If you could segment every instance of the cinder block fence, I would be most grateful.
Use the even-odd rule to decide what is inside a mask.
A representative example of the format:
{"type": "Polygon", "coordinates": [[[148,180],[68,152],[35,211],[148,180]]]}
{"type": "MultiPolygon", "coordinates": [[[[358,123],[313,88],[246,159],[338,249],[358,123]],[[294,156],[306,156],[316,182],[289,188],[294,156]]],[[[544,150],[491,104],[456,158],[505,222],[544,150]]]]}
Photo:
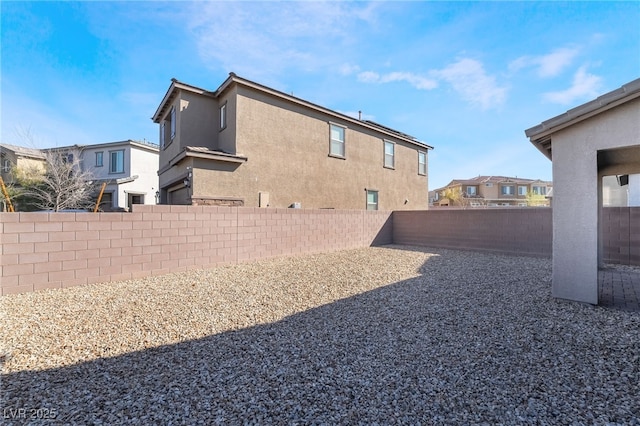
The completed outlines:
{"type": "Polygon", "coordinates": [[[285,255],[322,252],[392,243],[391,212],[321,210],[272,209],[196,206],[152,206],[136,205],[131,213],[0,213],[0,242],[2,246],[0,272],[2,295],[50,288],[60,288],[91,283],[122,280],[189,270],[285,255]]]}
{"type": "MultiPolygon", "coordinates": [[[[402,244],[478,250],[550,257],[552,248],[552,211],[548,208],[531,209],[398,211],[394,212],[288,209],[269,209],[203,206],[152,206],[136,205],[131,213],[0,213],[0,286],[2,295],[30,291],[136,278],[288,255],[314,253],[395,243],[402,244]]],[[[640,265],[640,207],[604,210],[602,217],[605,262],[640,265]]]]}

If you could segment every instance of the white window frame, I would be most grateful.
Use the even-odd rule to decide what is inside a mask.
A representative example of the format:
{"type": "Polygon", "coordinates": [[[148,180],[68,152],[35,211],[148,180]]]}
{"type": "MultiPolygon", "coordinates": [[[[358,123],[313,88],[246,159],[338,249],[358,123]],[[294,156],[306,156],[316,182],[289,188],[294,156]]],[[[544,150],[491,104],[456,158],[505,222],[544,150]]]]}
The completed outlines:
{"type": "Polygon", "coordinates": [[[532,186],[532,193],[535,195],[546,195],[546,186],[534,185],[536,186],[532,186]]]}
{"type": "Polygon", "coordinates": [[[170,119],[171,140],[172,142],[176,135],[176,110],[175,106],[172,106],[170,114],[170,119]]]}
{"type": "Polygon", "coordinates": [[[421,175],[425,175],[426,177],[427,171],[427,153],[424,151],[418,151],[418,174],[421,175]]]}
{"type": "Polygon", "coordinates": [[[123,149],[119,150],[109,151],[109,173],[112,174],[119,174],[124,173],[125,165],[124,166],[125,160],[125,151],[126,150],[123,149]],[[122,161],[121,168],[117,168],[118,162],[116,161],[114,165],[114,155],[119,155],[117,154],[121,154],[122,161]]]}
{"type": "Polygon", "coordinates": [[[160,125],[160,142],[159,140],[160,149],[164,149],[165,147],[165,139],[166,129],[166,121],[163,121],[160,125]]]}
{"type": "Polygon", "coordinates": [[[518,190],[517,188],[518,196],[526,196],[527,194],[527,187],[522,185],[518,185],[518,190]]]}
{"type": "Polygon", "coordinates": [[[477,194],[477,188],[474,186],[467,186],[465,191],[468,196],[476,196],[477,194]]]}
{"type": "Polygon", "coordinates": [[[11,168],[11,163],[9,159],[7,158],[3,158],[2,161],[2,172],[5,173],[6,173],[10,172],[11,168]]]}
{"type": "Polygon", "coordinates": [[[104,155],[103,151],[98,151],[100,152],[95,152],[95,167],[103,167],[104,161],[104,155]]]}
{"type": "Polygon", "coordinates": [[[383,165],[385,168],[394,169],[395,167],[395,143],[391,141],[384,140],[383,146],[384,152],[384,158],[383,165]],[[390,153],[387,152],[390,147],[390,153]]]}
{"type": "Polygon", "coordinates": [[[346,142],[345,144],[346,134],[346,127],[334,123],[330,123],[330,146],[329,155],[335,157],[341,158],[345,158],[346,148],[345,150],[346,142]],[[334,129],[339,130],[340,134],[341,132],[342,139],[333,139],[334,129]]]}
{"type": "Polygon", "coordinates": [[[515,194],[515,186],[513,185],[502,185],[501,188],[501,195],[510,196],[516,195],[515,194]],[[505,191],[506,189],[507,188],[512,188],[508,191],[505,191]]]}
{"type": "Polygon", "coordinates": [[[367,189],[366,192],[366,210],[378,210],[379,204],[379,191],[375,190],[371,190],[367,189]],[[369,197],[371,194],[374,198],[374,201],[372,202],[369,201],[369,197]]]}
{"type": "Polygon", "coordinates": [[[220,126],[220,130],[224,130],[227,126],[227,103],[225,102],[224,104],[220,106],[219,112],[220,126]]]}

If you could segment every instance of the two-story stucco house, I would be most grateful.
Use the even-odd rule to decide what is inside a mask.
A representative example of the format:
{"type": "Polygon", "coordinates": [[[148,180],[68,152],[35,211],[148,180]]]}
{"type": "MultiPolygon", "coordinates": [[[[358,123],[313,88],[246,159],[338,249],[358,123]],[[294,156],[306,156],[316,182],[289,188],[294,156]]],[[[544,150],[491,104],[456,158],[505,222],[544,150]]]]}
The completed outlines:
{"type": "Polygon", "coordinates": [[[45,158],[41,151],[37,149],[7,144],[0,144],[0,171],[3,181],[7,184],[13,183],[15,177],[14,173],[18,170],[28,171],[31,170],[36,170],[44,173],[45,167],[45,158]]]}
{"type": "Polygon", "coordinates": [[[235,205],[253,207],[284,207],[393,210],[402,209],[426,209],[428,205],[427,178],[427,159],[430,146],[408,135],[369,121],[359,120],[248,80],[231,73],[217,90],[209,91],[174,80],[152,118],[160,130],[160,165],[158,173],[162,204],[235,205]]]}
{"type": "Polygon", "coordinates": [[[83,170],[89,170],[97,183],[107,183],[100,204],[100,208],[105,211],[117,209],[130,209],[132,204],[155,204],[157,200],[158,182],[157,172],[158,168],[158,145],[141,141],[125,140],[116,142],[88,145],[76,145],[49,149],[59,152],[78,152],[81,158],[80,163],[83,170]]]}
{"type": "Polygon", "coordinates": [[[433,206],[464,206],[477,207],[486,206],[490,207],[503,206],[550,206],[549,198],[553,185],[551,181],[547,181],[501,176],[479,176],[469,179],[454,179],[446,186],[433,191],[433,206]],[[444,196],[447,190],[460,194],[458,199],[451,199],[444,196]]]}

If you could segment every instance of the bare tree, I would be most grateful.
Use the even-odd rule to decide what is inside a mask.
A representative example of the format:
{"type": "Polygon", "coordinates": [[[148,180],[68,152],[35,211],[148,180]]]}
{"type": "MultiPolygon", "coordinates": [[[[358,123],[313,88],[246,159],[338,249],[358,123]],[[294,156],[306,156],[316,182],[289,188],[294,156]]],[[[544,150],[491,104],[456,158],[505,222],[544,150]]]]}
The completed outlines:
{"type": "Polygon", "coordinates": [[[25,192],[34,198],[36,206],[41,209],[57,211],[68,209],[87,209],[92,207],[94,203],[93,197],[96,187],[92,173],[87,170],[82,170],[80,163],[80,149],[62,150],[44,150],[46,169],[44,173],[39,176],[30,176],[31,180],[25,192]]]}

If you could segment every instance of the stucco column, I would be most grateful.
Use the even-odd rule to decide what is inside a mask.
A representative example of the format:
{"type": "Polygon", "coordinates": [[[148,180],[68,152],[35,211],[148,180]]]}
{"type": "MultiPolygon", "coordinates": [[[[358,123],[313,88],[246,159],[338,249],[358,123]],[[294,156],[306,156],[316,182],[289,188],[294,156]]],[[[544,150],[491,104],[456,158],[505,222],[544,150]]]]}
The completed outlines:
{"type": "Polygon", "coordinates": [[[598,184],[597,151],[580,143],[568,143],[560,137],[553,139],[553,172],[554,190],[553,213],[553,252],[552,293],[554,297],[593,304],[598,304],[598,184]]]}

